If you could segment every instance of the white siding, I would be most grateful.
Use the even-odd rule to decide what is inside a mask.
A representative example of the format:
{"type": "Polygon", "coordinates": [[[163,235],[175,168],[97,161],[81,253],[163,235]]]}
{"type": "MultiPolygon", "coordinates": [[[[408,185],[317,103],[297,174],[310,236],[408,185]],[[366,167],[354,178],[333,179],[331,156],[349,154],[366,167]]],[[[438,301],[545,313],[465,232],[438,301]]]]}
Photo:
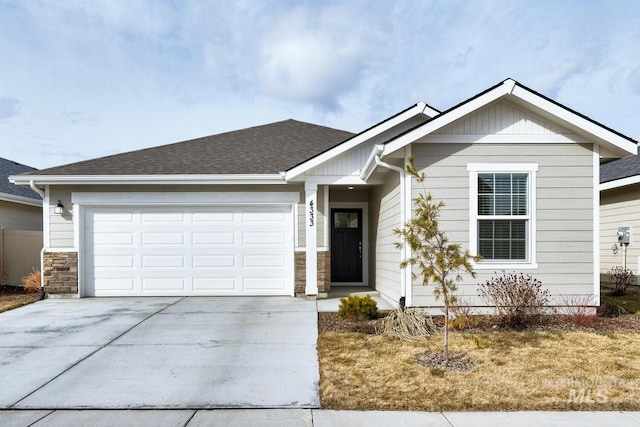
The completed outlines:
{"type": "Polygon", "coordinates": [[[395,244],[400,238],[393,233],[393,230],[400,227],[400,196],[399,175],[395,173],[388,173],[383,186],[377,187],[371,192],[371,198],[369,203],[370,213],[370,228],[372,235],[370,242],[370,277],[374,279],[373,282],[375,289],[392,301],[398,301],[400,296],[400,283],[401,271],[399,267],[401,261],[399,250],[395,248],[395,244]]]}
{"type": "Polygon", "coordinates": [[[552,122],[523,109],[516,105],[510,102],[502,100],[493,103],[477,111],[476,113],[459,120],[437,132],[437,134],[461,134],[484,135],[488,134],[521,135],[539,135],[562,134],[567,134],[571,133],[552,122]]]}
{"type": "Polygon", "coordinates": [[[638,260],[640,256],[640,185],[634,185],[618,189],[608,190],[601,193],[600,200],[600,273],[604,273],[613,267],[623,265],[624,250],[618,246],[618,251],[615,255],[612,249],[617,243],[616,234],[618,227],[626,226],[630,227],[630,243],[627,248],[627,267],[638,274],[639,269],[638,260]]]}
{"type": "MultiPolygon", "coordinates": [[[[574,293],[584,295],[593,293],[593,282],[593,158],[591,145],[568,144],[415,144],[412,149],[417,167],[427,174],[426,187],[436,201],[443,200],[446,204],[442,211],[440,224],[452,242],[460,242],[467,249],[469,242],[469,174],[467,170],[467,163],[538,163],[536,228],[538,269],[522,270],[526,274],[530,274],[542,281],[543,285],[554,295],[574,293]]],[[[460,293],[478,304],[477,285],[493,276],[493,271],[477,270],[477,280],[466,276],[459,286],[460,293]]],[[[431,288],[413,283],[414,305],[435,305],[431,288]]],[[[423,189],[414,182],[413,199],[423,189]]],[[[513,271],[520,272],[515,266],[513,271]]]]}
{"type": "Polygon", "coordinates": [[[7,229],[19,230],[38,231],[42,231],[42,209],[38,207],[5,201],[0,201],[0,227],[7,229]]]}

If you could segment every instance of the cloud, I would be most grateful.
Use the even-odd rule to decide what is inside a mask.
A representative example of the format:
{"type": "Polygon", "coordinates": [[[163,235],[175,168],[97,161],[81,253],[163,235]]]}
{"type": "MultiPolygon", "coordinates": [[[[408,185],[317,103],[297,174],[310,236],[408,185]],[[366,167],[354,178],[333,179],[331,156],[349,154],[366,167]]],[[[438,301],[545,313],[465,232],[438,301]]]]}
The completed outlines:
{"type": "Polygon", "coordinates": [[[13,98],[5,97],[0,97],[0,120],[8,119],[15,116],[19,114],[19,100],[13,98]]]}
{"type": "Polygon", "coordinates": [[[274,17],[260,44],[258,72],[257,76],[260,89],[266,94],[278,99],[312,104],[322,110],[334,111],[340,109],[340,98],[357,89],[366,73],[370,45],[376,40],[375,32],[365,31],[355,22],[343,19],[351,14],[347,9],[335,5],[321,9],[297,8],[279,17],[274,17]]]}

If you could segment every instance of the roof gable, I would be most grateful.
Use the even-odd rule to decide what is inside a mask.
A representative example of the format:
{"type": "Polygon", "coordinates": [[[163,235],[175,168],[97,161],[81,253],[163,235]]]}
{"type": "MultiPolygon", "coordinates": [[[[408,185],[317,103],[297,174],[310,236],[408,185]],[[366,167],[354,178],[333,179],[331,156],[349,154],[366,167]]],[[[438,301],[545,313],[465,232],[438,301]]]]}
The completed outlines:
{"type": "Polygon", "coordinates": [[[8,199],[19,203],[21,202],[20,198],[32,199],[36,202],[40,202],[41,198],[38,194],[29,188],[18,186],[9,181],[8,177],[12,175],[29,172],[36,171],[36,169],[4,158],[0,158],[0,199],[8,199]]]}
{"type": "MultiPolygon", "coordinates": [[[[336,163],[338,157],[364,144],[373,145],[381,143],[405,131],[407,129],[421,124],[440,113],[422,101],[369,128],[361,132],[340,144],[323,152],[312,158],[306,160],[300,164],[286,171],[286,179],[291,180],[315,169],[330,167],[329,163],[336,163]]],[[[325,175],[326,171],[320,173],[325,175]]]]}
{"type": "Polygon", "coordinates": [[[541,135],[557,134],[566,135],[572,133],[552,120],[538,115],[520,106],[505,99],[499,99],[459,119],[448,125],[433,132],[436,135],[480,135],[485,134],[508,135],[541,135]]]}
{"type": "Polygon", "coordinates": [[[474,114],[499,100],[506,100],[541,118],[558,124],[569,132],[581,135],[600,145],[602,151],[614,156],[621,157],[636,152],[636,141],[613,130],[530,89],[511,79],[507,79],[501,83],[457,105],[435,117],[426,123],[410,130],[385,144],[382,156],[389,154],[425,136],[437,134],[450,125],[474,114]]]}

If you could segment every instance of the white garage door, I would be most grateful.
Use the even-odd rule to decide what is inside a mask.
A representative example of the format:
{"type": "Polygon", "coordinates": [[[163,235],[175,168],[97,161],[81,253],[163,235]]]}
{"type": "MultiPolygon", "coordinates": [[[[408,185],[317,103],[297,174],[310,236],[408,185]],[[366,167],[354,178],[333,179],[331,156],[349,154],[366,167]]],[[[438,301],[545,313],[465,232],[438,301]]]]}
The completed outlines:
{"type": "Polygon", "coordinates": [[[118,208],[86,207],[84,217],[85,255],[83,265],[86,280],[85,294],[89,296],[117,296],[140,295],[158,296],[189,295],[293,295],[293,226],[291,205],[245,206],[234,206],[157,208],[153,207],[118,208]]]}

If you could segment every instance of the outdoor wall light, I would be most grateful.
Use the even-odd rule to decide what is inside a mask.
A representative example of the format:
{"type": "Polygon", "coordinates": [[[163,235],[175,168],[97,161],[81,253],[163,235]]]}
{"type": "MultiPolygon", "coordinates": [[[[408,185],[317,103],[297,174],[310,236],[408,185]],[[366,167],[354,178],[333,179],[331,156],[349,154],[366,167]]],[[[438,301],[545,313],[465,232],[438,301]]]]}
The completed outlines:
{"type": "Polygon", "coordinates": [[[61,201],[59,199],[58,202],[56,206],[54,208],[54,213],[58,215],[62,215],[64,211],[64,207],[61,201]]]}

